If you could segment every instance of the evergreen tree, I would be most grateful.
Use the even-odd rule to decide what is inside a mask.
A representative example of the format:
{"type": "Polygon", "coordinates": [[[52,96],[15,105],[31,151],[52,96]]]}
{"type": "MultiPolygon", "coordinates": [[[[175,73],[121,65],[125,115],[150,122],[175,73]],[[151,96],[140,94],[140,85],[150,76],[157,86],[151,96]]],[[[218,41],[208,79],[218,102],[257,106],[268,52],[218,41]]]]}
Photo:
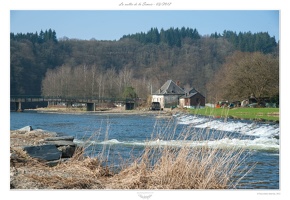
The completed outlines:
{"type": "Polygon", "coordinates": [[[123,97],[126,98],[133,99],[137,98],[137,95],[134,88],[130,86],[129,86],[125,88],[123,93],[123,97]]]}

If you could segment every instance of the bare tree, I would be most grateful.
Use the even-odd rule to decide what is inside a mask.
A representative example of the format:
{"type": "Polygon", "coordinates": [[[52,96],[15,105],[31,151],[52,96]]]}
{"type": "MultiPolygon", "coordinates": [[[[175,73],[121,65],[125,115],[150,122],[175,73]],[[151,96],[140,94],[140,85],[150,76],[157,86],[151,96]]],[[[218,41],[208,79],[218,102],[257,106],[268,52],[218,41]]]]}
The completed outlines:
{"type": "Polygon", "coordinates": [[[91,68],[90,72],[91,76],[89,77],[91,77],[89,81],[91,87],[90,90],[90,97],[92,98],[94,97],[96,92],[95,91],[96,79],[97,73],[97,69],[95,65],[94,64],[91,68]]]}
{"type": "Polygon", "coordinates": [[[124,67],[122,70],[121,69],[117,78],[117,80],[118,92],[119,96],[122,96],[122,92],[123,93],[125,88],[129,86],[131,86],[133,77],[133,70],[127,67],[124,67]]]}
{"type": "Polygon", "coordinates": [[[55,75],[53,71],[54,70],[48,70],[46,73],[44,78],[42,82],[42,95],[47,96],[52,96],[56,95],[54,93],[55,83],[54,78],[55,80],[55,75]]]}
{"type": "Polygon", "coordinates": [[[106,95],[106,96],[111,97],[116,97],[117,95],[117,86],[116,88],[117,82],[117,76],[118,76],[115,69],[114,68],[112,69],[108,69],[105,74],[105,83],[106,89],[105,87],[106,95]]]}
{"type": "Polygon", "coordinates": [[[233,56],[229,57],[225,63],[222,68],[216,75],[210,86],[210,83],[208,86],[213,93],[219,93],[218,97],[222,97],[230,100],[234,100],[248,97],[252,95],[258,98],[267,96],[271,96],[279,94],[279,62],[278,58],[272,55],[268,54],[263,54],[259,52],[251,53],[246,53],[236,52],[233,56]],[[216,92],[214,92],[213,86],[215,86],[216,92]]]}
{"type": "Polygon", "coordinates": [[[60,89],[61,87],[61,91],[59,95],[62,96],[68,96],[70,95],[71,87],[71,76],[72,74],[71,67],[65,65],[63,66],[59,69],[59,78],[61,82],[60,89]]]}

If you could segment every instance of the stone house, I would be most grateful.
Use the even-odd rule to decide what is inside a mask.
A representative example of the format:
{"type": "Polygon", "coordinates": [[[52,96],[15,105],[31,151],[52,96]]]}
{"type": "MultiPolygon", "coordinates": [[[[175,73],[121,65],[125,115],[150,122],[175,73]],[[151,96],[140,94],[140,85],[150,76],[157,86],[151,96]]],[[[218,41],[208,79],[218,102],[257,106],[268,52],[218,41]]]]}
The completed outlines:
{"type": "Polygon", "coordinates": [[[152,102],[159,102],[162,109],[163,108],[167,108],[174,107],[178,106],[179,102],[179,97],[183,96],[185,93],[185,91],[179,86],[174,82],[172,80],[168,80],[162,87],[152,94],[152,102]]]}

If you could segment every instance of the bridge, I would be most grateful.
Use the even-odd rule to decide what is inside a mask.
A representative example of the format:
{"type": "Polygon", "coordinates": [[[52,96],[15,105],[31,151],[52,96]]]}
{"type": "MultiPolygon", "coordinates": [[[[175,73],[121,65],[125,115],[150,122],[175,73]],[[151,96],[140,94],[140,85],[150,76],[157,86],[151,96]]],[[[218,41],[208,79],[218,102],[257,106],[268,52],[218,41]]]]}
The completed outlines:
{"type": "Polygon", "coordinates": [[[14,104],[15,110],[16,111],[22,111],[24,110],[22,106],[22,104],[27,103],[31,103],[44,102],[48,104],[46,105],[54,105],[58,103],[65,103],[67,107],[72,107],[72,105],[77,104],[85,104],[87,109],[87,111],[96,111],[96,105],[102,103],[121,103],[125,105],[125,110],[130,110],[134,108],[135,106],[136,99],[122,98],[98,98],[94,97],[90,98],[78,97],[45,97],[32,95],[28,96],[24,96],[19,95],[21,96],[10,96],[10,104],[14,104]]]}

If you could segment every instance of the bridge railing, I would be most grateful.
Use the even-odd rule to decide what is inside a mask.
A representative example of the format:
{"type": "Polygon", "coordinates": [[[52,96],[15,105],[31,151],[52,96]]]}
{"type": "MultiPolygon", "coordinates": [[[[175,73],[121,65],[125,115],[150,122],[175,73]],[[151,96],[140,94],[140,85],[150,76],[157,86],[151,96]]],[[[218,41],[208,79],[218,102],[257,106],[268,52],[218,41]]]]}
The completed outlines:
{"type": "Polygon", "coordinates": [[[121,102],[119,103],[126,102],[135,102],[136,100],[137,99],[126,98],[122,98],[108,97],[110,98],[104,97],[71,97],[53,96],[49,96],[29,95],[11,95],[10,98],[10,102],[37,102],[46,101],[65,102],[71,102],[82,103],[95,102],[93,103],[102,102],[112,102],[116,103],[121,102]]]}
{"type": "Polygon", "coordinates": [[[45,101],[44,98],[44,97],[37,95],[14,95],[10,96],[10,102],[38,102],[45,101]]]}

